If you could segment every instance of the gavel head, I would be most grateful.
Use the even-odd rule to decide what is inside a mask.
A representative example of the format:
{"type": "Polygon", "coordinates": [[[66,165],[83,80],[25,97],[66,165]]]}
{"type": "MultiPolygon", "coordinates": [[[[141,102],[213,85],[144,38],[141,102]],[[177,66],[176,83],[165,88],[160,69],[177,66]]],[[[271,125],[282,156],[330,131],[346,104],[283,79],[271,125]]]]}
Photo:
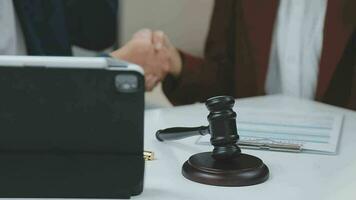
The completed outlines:
{"type": "Polygon", "coordinates": [[[209,126],[211,137],[211,143],[214,147],[212,155],[215,160],[228,160],[233,159],[240,155],[241,151],[237,144],[239,137],[237,132],[236,121],[236,113],[232,109],[235,103],[235,98],[228,96],[217,96],[219,97],[214,97],[207,100],[206,105],[210,112],[208,116],[209,126]]]}

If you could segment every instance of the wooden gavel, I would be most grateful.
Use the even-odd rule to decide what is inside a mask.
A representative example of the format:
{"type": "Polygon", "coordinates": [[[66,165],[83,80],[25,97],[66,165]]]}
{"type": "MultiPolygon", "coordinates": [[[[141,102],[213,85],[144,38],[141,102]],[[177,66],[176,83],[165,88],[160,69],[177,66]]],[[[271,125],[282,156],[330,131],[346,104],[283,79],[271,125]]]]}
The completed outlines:
{"type": "Polygon", "coordinates": [[[182,175],[193,181],[206,184],[222,186],[244,186],[258,184],[267,180],[269,176],[269,171],[266,165],[259,158],[249,155],[241,153],[241,150],[237,144],[239,137],[236,125],[236,114],[232,109],[235,103],[234,97],[225,96],[219,96],[207,99],[206,106],[210,112],[207,118],[209,122],[209,126],[191,127],[192,128],[178,127],[165,129],[156,131],[156,137],[159,141],[176,140],[198,135],[211,135],[210,143],[215,147],[212,152],[199,153],[192,156],[184,163],[182,170],[182,175]]]}

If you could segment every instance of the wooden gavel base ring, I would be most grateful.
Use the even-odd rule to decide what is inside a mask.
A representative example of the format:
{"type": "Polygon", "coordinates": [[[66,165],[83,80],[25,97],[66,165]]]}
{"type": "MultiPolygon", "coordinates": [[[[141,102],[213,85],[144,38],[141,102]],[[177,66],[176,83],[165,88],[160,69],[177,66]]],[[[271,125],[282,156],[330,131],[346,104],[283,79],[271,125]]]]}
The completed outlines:
{"type": "Polygon", "coordinates": [[[258,184],[263,182],[267,180],[269,176],[269,171],[267,167],[262,160],[256,157],[249,155],[245,154],[241,154],[236,158],[231,160],[225,161],[216,161],[212,156],[212,152],[206,152],[192,155],[187,162],[185,162],[182,168],[182,172],[183,176],[192,181],[196,182],[210,185],[223,186],[246,186],[258,184]]]}

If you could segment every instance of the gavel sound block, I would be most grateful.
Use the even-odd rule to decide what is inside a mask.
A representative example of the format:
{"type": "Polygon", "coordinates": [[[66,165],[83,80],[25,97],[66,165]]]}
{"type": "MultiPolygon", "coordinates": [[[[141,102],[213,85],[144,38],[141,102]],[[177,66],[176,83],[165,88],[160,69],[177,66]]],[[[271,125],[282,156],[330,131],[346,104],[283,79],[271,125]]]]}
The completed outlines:
{"type": "Polygon", "coordinates": [[[192,136],[211,134],[211,143],[214,147],[213,152],[205,152],[196,154],[190,157],[184,164],[182,168],[182,172],[183,176],[190,180],[204,184],[222,186],[246,186],[258,184],[267,180],[269,176],[269,172],[268,168],[261,159],[247,154],[243,154],[237,144],[239,137],[236,126],[236,114],[232,109],[235,102],[234,98],[227,96],[220,96],[207,99],[206,106],[210,112],[208,116],[209,126],[205,126],[190,128],[171,128],[157,131],[156,137],[159,141],[176,140],[192,136]]]}

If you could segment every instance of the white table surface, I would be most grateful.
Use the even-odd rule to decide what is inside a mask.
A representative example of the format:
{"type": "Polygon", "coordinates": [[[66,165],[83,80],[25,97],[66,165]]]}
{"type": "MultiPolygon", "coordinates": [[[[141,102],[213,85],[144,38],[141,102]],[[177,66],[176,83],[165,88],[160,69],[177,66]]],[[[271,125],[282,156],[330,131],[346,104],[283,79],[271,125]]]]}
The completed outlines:
{"type": "Polygon", "coordinates": [[[263,160],[270,170],[270,177],[268,181],[262,184],[248,187],[220,187],[201,184],[187,180],[181,174],[181,166],[192,154],[211,150],[211,146],[195,145],[196,137],[181,140],[162,143],[156,140],[155,132],[159,129],[177,126],[199,126],[208,124],[206,117],[208,112],[204,105],[200,104],[171,108],[149,110],[145,111],[145,149],[154,151],[157,160],[146,162],[144,192],[139,196],[133,197],[133,199],[158,200],[187,200],[192,199],[201,200],[236,199],[245,200],[264,199],[303,200],[309,199],[332,200],[356,200],[356,112],[310,101],[302,100],[281,96],[265,96],[238,100],[235,109],[244,108],[251,108],[267,110],[309,112],[330,112],[341,113],[345,115],[339,148],[337,155],[325,155],[277,152],[254,150],[243,150],[243,152],[257,156],[263,160]]]}

